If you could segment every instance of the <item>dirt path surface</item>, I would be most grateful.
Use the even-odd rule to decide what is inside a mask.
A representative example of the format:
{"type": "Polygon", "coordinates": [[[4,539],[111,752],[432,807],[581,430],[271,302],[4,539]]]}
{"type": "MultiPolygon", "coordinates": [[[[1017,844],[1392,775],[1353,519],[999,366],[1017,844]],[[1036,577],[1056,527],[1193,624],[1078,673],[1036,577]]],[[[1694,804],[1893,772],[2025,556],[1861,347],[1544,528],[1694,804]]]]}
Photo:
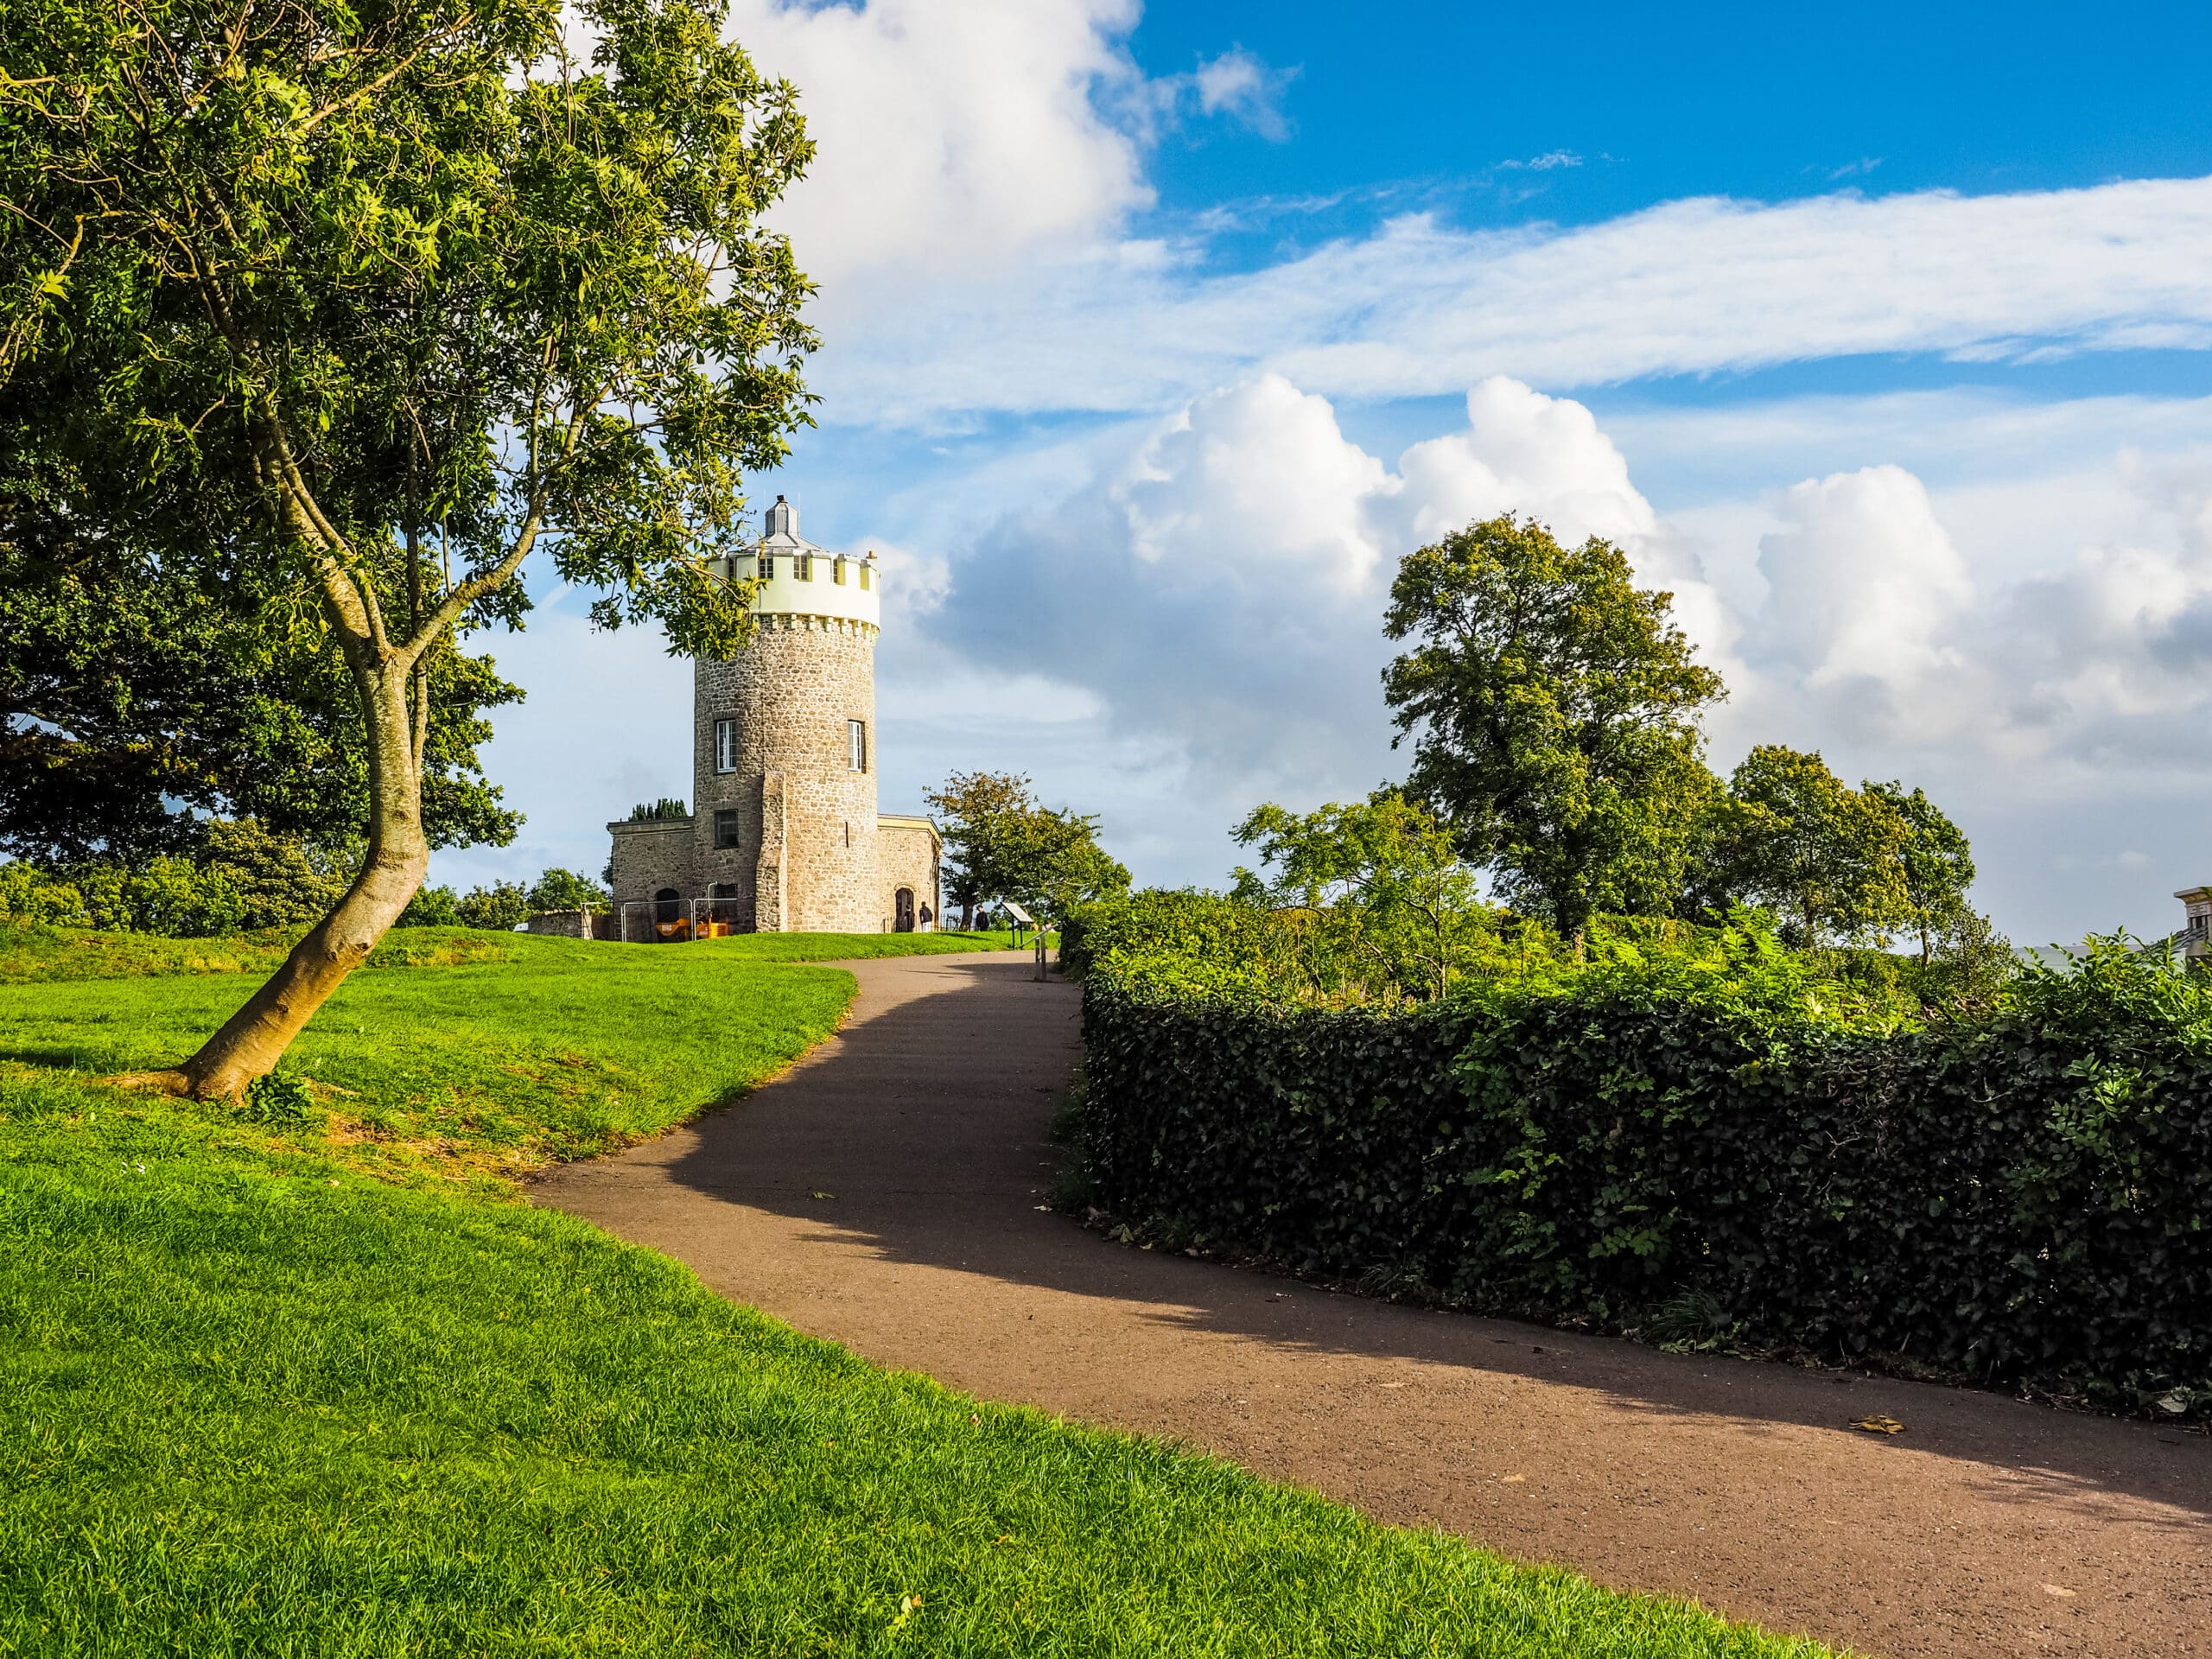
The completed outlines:
{"type": "Polygon", "coordinates": [[[1516,1558],[1566,1562],[1608,1585],[1690,1596],[1720,1611],[1878,1655],[2212,1655],[2212,1440],[2145,1425],[2068,1414],[1985,1395],[1723,1359],[1664,1355],[1618,1342],[1312,1291],[1296,1282],[1115,1244],[1039,1209],[1054,1158],[1045,1126],[1077,1049],[1077,991],[1033,981],[1026,958],[998,954],[852,963],[861,992],[843,1033],[748,1102],[618,1157],[569,1167],[537,1197],[691,1263],[710,1287],[887,1365],[923,1370],[970,1393],[1193,1443],[1401,1523],[1435,1523],[1516,1558]],[[1870,1413],[1901,1419],[1906,1433],[1883,1440],[1846,1427],[1870,1413]]]}

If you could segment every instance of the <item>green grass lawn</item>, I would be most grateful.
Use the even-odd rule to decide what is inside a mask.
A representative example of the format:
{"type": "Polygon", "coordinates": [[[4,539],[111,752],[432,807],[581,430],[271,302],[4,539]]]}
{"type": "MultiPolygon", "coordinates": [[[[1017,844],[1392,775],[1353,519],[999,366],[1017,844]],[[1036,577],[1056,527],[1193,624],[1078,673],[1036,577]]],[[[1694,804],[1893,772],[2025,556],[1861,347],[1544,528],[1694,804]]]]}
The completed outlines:
{"type": "MultiPolygon", "coordinates": [[[[298,1122],[256,1122],[246,1109],[120,1094],[96,1074],[173,1060],[237,1004],[246,978],[145,950],[104,979],[30,971],[30,959],[99,949],[0,934],[0,1654],[760,1654],[1811,1656],[1818,1652],[1661,1601],[1608,1594],[1562,1571],[1519,1569],[1441,1535],[1378,1528],[1348,1510],[1165,1446],[974,1402],[919,1377],[889,1374],[705,1293],[688,1270],[567,1217],[514,1203],[513,1173],[652,1132],[767,1077],[837,1021],[850,976],[772,960],[768,940],[651,948],[423,931],[346,984],[287,1059],[314,1099],[298,1122]]],[[[799,953],[857,954],[845,940],[799,953]]]]}

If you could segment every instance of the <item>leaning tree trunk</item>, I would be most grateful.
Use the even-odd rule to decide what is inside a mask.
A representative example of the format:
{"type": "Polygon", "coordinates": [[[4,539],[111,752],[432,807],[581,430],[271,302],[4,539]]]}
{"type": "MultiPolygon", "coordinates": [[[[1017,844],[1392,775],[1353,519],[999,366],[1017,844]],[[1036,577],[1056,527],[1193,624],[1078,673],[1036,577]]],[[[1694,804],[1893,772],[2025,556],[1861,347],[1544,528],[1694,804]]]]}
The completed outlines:
{"type": "Polygon", "coordinates": [[[429,849],[423,823],[420,781],[410,734],[408,673],[384,664],[356,663],[354,671],[366,728],[371,810],[367,854],[362,869],[334,910],[301,940],[279,969],[193,1057],[174,1070],[124,1080],[201,1099],[232,1096],[271,1070],[324,1001],[366,957],[416,894],[428,869],[429,849]]]}

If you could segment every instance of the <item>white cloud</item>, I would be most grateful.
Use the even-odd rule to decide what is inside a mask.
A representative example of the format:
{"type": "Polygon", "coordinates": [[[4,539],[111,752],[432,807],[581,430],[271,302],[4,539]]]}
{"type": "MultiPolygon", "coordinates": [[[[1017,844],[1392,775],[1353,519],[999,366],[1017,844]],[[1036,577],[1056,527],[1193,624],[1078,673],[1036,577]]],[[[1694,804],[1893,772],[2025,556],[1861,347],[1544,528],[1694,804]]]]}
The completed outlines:
{"type": "Polygon", "coordinates": [[[1802,482],[1786,492],[1780,506],[1785,525],[1762,538],[1759,563],[1769,588],[1759,631],[1762,645],[1786,654],[1808,685],[1855,694],[1868,684],[1892,694],[1908,694],[1959,658],[1943,641],[1975,595],[1966,565],[1936,514],[1921,480],[1899,467],[1882,466],[1802,482]]]}
{"type": "Polygon", "coordinates": [[[1483,515],[1529,512],[1573,538],[1606,534],[1676,587],[1685,626],[1725,649],[1730,633],[1722,607],[1629,480],[1625,461],[1582,406],[1498,379],[1471,391],[1465,429],[1413,446],[1393,468],[1344,436],[1330,402],[1270,375],[1211,392],[1132,437],[1084,484],[1050,507],[1001,518],[953,567],[953,593],[938,626],[956,650],[1079,686],[1097,699],[1104,733],[1149,755],[1154,792],[1174,795],[1179,811],[1223,828],[1263,798],[1310,803],[1363,794],[1404,769],[1392,754],[1379,674],[1393,652],[1380,621],[1395,561],[1410,549],[1483,515]]]}
{"type": "Polygon", "coordinates": [[[832,418],[895,423],[961,410],[1138,410],[1173,409],[1202,388],[1271,371],[1329,397],[1434,396],[1502,372],[1535,385],[1586,385],[1858,353],[1921,353],[1996,359],[2154,345],[2212,346],[2212,289],[2198,275],[2212,260],[2212,180],[2134,181],[2083,189],[1967,198],[1942,191],[1868,198],[1852,193],[1769,206],[1718,198],[1675,201],[1587,227],[1465,232],[1419,214],[1259,271],[1206,274],[1192,250],[1163,246],[1137,264],[1088,253],[1035,259],[1001,280],[924,296],[905,311],[873,317],[817,373],[832,418]]]}
{"type": "Polygon", "coordinates": [[[1273,142],[1284,142],[1290,136],[1290,126],[1281,110],[1282,98],[1298,70],[1278,70],[1239,46],[1200,66],[1191,79],[1203,114],[1228,116],[1273,142]]]}
{"type": "Polygon", "coordinates": [[[1519,382],[1498,375],[1480,382],[1467,394],[1467,429],[1416,444],[1402,456],[1399,466],[1406,484],[1408,545],[1420,545],[1474,521],[1541,502],[1554,532],[1575,543],[1594,535],[1623,544],[1649,535],[1656,525],[1651,505],[1630,481],[1627,461],[1583,404],[1544,396],[1519,382]]]}
{"type": "Polygon", "coordinates": [[[964,0],[954,6],[918,0],[868,0],[861,5],[809,5],[789,0],[736,0],[730,29],[765,72],[794,80],[818,156],[772,218],[791,236],[802,269],[831,286],[865,270],[984,270],[1037,244],[1085,244],[1151,200],[1138,140],[1100,112],[1132,95],[1143,79],[1121,44],[1138,16],[1136,0],[964,0]]]}
{"type": "Polygon", "coordinates": [[[1575,152],[1564,149],[1554,149],[1522,160],[1506,160],[1497,164],[1501,169],[1544,171],[1580,167],[1583,164],[1583,157],[1575,152]]]}

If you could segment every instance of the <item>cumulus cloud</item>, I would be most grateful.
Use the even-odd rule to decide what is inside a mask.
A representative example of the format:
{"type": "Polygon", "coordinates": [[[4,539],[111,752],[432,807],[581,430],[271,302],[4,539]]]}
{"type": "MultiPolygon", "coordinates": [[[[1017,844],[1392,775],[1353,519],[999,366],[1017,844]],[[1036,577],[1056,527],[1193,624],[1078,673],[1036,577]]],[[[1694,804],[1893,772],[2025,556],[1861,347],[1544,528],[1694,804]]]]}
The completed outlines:
{"type": "Polygon", "coordinates": [[[2005,359],[2091,350],[2212,346],[2212,291],[2197,276],[2212,257],[2212,179],[2128,181],[2082,189],[1970,197],[1940,191],[1868,198],[1853,192],[1774,205],[1715,198],[1674,201],[1594,226],[1469,232],[1416,214],[1256,271],[1209,273],[1193,251],[1151,243],[1143,258],[1062,257],[871,322],[821,380],[852,419],[896,423],[950,410],[1154,410],[1177,407],[1196,390],[1270,371],[1324,395],[1378,397],[1446,393],[1502,372],[1531,384],[1575,386],[1859,353],[1917,353],[2005,359]]]}
{"type": "Polygon", "coordinates": [[[1967,565],[1938,519],[1921,480],[1899,467],[1885,465],[1802,482],[1786,492],[1780,505],[1785,525],[1762,538],[1759,563],[1770,588],[1759,629],[1762,645],[1787,656],[1808,686],[1852,691],[1870,684],[1893,694],[1908,693],[1959,658],[1948,639],[1975,594],[1967,565]]]}
{"type": "Polygon", "coordinates": [[[1268,796],[1305,803],[1363,793],[1400,772],[1378,681],[1393,648],[1382,634],[1382,614],[1396,562],[1407,551],[1476,518],[1510,511],[1535,515],[1572,540],[1600,534],[1622,543],[1642,570],[1680,577],[1681,612],[1726,647],[1721,606],[1628,477],[1626,462],[1583,406],[1502,378],[1482,383],[1468,395],[1466,428],[1408,448],[1392,467],[1346,436],[1329,400],[1265,374],[1208,394],[1137,434],[1086,483],[1049,508],[1002,518],[953,567],[954,593],[938,625],[958,649],[1057,678],[1096,696],[1106,733],[1143,747],[1176,782],[1179,801],[1220,827],[1268,796]]]}
{"type": "Polygon", "coordinates": [[[1101,111],[1129,97],[1143,79],[1122,44],[1139,14],[1135,0],[965,0],[955,6],[916,0],[868,0],[861,5],[807,5],[787,0],[736,0],[730,29],[765,71],[795,81],[818,156],[772,218],[791,237],[803,269],[831,286],[867,270],[969,271],[987,269],[1036,244],[1084,244],[1150,200],[1138,139],[1101,111]]]}

